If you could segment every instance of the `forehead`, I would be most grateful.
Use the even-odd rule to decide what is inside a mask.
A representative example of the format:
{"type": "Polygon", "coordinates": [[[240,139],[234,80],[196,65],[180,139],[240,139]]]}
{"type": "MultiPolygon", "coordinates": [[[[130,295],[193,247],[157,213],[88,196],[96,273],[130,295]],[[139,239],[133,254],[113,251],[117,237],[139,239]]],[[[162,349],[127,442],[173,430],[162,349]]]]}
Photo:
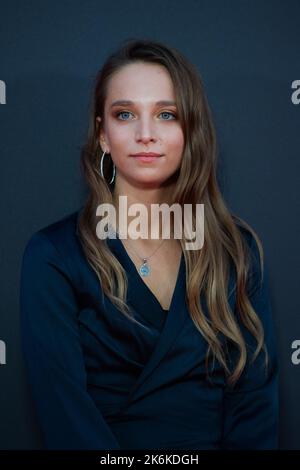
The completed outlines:
{"type": "Polygon", "coordinates": [[[114,101],[119,100],[128,100],[138,102],[148,102],[150,103],[161,100],[175,100],[174,87],[168,71],[164,66],[158,64],[140,63],[132,63],[123,67],[112,76],[109,82],[107,93],[107,101],[109,105],[114,101]]]}

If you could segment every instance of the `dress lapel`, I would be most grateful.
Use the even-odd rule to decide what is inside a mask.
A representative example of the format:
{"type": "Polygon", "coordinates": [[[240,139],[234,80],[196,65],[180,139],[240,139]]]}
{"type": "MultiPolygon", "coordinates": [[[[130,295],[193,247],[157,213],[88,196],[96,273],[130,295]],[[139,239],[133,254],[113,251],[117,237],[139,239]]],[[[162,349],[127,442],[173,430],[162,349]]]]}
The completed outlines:
{"type": "MultiPolygon", "coordinates": [[[[134,398],[142,392],[143,394],[142,385],[150,376],[159,364],[181,331],[184,323],[188,317],[188,312],[185,300],[185,279],[186,273],[184,256],[182,252],[180,265],[171,303],[160,335],[149,358],[149,359],[130,392],[124,405],[125,406],[134,398]]],[[[157,321],[162,322],[162,318],[165,313],[160,304],[152,292],[144,282],[140,276],[134,264],[127,253],[121,241],[118,238],[114,239],[107,239],[108,246],[118,255],[118,259],[123,265],[126,270],[128,277],[128,290],[127,301],[140,315],[149,319],[153,318],[157,321]]]]}
{"type": "Polygon", "coordinates": [[[184,257],[182,256],[178,275],[169,311],[160,335],[149,359],[130,393],[128,400],[130,401],[134,394],[136,399],[138,394],[143,392],[141,387],[154,371],[157,367],[179,334],[182,330],[184,322],[188,319],[188,312],[186,306],[184,292],[185,294],[185,268],[184,257]]]}

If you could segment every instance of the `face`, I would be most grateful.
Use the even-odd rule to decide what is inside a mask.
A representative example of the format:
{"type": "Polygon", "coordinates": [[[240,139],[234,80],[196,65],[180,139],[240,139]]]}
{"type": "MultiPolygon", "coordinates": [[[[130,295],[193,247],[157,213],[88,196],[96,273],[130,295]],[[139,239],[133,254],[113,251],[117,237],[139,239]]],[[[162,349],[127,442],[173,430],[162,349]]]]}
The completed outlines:
{"type": "MultiPolygon", "coordinates": [[[[158,64],[133,63],[125,66],[112,76],[109,83],[104,112],[105,117],[104,126],[100,132],[99,138],[102,150],[110,154],[116,166],[116,180],[126,180],[126,183],[138,187],[159,187],[165,183],[180,166],[184,143],[184,136],[178,119],[173,84],[167,70],[162,66],[158,64]],[[149,163],[131,156],[141,152],[151,152],[162,155],[149,163]],[[114,104],[114,101],[131,101],[131,104],[114,104]],[[163,100],[173,102],[174,104],[156,103],[163,100]]],[[[101,121],[100,117],[96,117],[98,121],[101,121]]]]}

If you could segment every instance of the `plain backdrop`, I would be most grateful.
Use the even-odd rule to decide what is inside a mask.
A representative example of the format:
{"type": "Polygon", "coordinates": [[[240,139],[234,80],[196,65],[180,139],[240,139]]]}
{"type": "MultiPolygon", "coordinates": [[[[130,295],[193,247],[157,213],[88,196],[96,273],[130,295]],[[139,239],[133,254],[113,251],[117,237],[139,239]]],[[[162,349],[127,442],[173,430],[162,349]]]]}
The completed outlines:
{"type": "Polygon", "coordinates": [[[292,363],[292,341],[300,340],[299,269],[299,185],[300,105],[292,101],[292,82],[300,79],[300,2],[295,0],[231,1],[206,0],[96,1],[27,1],[0,2],[0,79],[6,83],[6,104],[0,104],[1,212],[1,228],[0,339],[6,342],[7,363],[0,366],[0,449],[38,449],[41,444],[21,351],[19,325],[19,285],[20,265],[24,247],[32,233],[77,209],[84,202],[85,190],[79,167],[80,149],[85,141],[93,79],[106,58],[125,38],[144,38],[158,40],[177,48],[196,65],[203,81],[216,126],[219,149],[219,182],[226,201],[231,210],[251,224],[262,240],[270,273],[270,288],[278,339],[280,371],[281,429],[280,448],[285,449],[300,449],[299,427],[300,423],[300,366],[292,363]]]}

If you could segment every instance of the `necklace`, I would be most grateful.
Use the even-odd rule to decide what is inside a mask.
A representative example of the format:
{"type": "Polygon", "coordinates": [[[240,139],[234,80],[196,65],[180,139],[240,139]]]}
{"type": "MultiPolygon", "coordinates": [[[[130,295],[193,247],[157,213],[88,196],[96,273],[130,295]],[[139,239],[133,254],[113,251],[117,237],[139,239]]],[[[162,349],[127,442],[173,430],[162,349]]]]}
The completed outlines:
{"type": "Polygon", "coordinates": [[[141,257],[136,251],[133,247],[131,247],[132,249],[142,262],[142,263],[139,268],[139,272],[143,277],[148,276],[149,276],[151,272],[151,268],[148,261],[158,250],[162,245],[165,241],[165,239],[164,239],[161,244],[157,247],[151,255],[147,257],[141,257]]]}

